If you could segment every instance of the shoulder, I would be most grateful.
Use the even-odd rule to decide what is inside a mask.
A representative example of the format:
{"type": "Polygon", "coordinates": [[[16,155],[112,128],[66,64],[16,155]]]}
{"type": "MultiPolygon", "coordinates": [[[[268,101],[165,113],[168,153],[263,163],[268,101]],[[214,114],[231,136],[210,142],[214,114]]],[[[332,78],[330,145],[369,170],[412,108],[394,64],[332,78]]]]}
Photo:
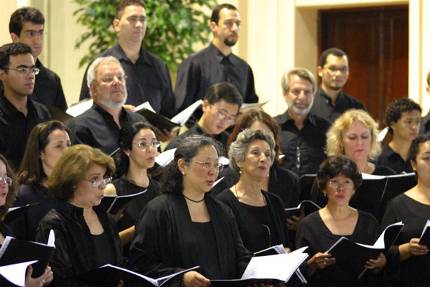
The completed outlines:
{"type": "Polygon", "coordinates": [[[45,105],[42,104],[37,102],[30,99],[29,99],[34,107],[36,111],[38,116],[43,120],[48,120],[52,117],[51,116],[48,109],[45,105]]]}
{"type": "Polygon", "coordinates": [[[310,113],[309,116],[310,121],[315,125],[315,127],[321,128],[323,130],[328,130],[328,129],[331,125],[331,123],[327,120],[317,115],[310,113]]]}
{"type": "Polygon", "coordinates": [[[358,213],[359,219],[365,227],[366,226],[378,226],[378,222],[376,218],[371,214],[367,212],[360,210],[358,210],[358,213]]]}
{"type": "Polygon", "coordinates": [[[379,164],[375,165],[375,169],[373,173],[371,174],[378,175],[394,175],[395,173],[395,171],[388,167],[381,165],[377,165],[379,164]]]}
{"type": "Polygon", "coordinates": [[[364,105],[356,98],[344,92],[342,92],[342,96],[343,95],[345,100],[346,100],[350,103],[353,108],[363,109],[364,107],[364,105]]]}
{"type": "Polygon", "coordinates": [[[228,204],[232,204],[236,199],[234,195],[233,194],[230,189],[225,189],[225,190],[221,192],[217,195],[214,197],[218,200],[224,203],[228,204]]]}
{"type": "Polygon", "coordinates": [[[283,202],[281,198],[277,195],[270,192],[263,192],[263,194],[267,201],[276,208],[279,209],[284,209],[283,204],[283,202]]]}
{"type": "Polygon", "coordinates": [[[145,60],[146,60],[152,64],[156,66],[163,67],[167,66],[166,65],[164,61],[157,55],[150,52],[146,50],[142,49],[142,53],[144,56],[145,60]]]}

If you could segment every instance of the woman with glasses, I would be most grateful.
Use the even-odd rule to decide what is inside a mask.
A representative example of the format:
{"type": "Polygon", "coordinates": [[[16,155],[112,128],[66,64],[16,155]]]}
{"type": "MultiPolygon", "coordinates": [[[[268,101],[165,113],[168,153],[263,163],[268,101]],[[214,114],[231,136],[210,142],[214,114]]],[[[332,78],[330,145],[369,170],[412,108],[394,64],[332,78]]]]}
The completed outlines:
{"type": "Polygon", "coordinates": [[[138,222],[139,215],[148,202],[159,194],[159,183],[150,177],[148,170],[154,166],[155,162],[155,158],[158,153],[157,147],[161,146],[152,129],[146,124],[142,122],[138,122],[128,126],[123,127],[120,131],[120,140],[119,142],[120,150],[116,155],[116,179],[106,187],[105,193],[109,194],[126,195],[135,194],[146,190],[146,192],[136,197],[128,204],[118,222],[121,240],[124,245],[128,244],[131,240],[134,234],[134,225],[138,222]]]}
{"type": "Polygon", "coordinates": [[[46,184],[47,178],[51,173],[56,163],[63,153],[71,144],[68,131],[64,124],[58,121],[49,121],[37,125],[33,128],[28,139],[26,149],[18,173],[18,177],[19,191],[14,206],[23,206],[29,204],[34,204],[23,215],[13,222],[11,222],[11,227],[17,238],[29,240],[34,240],[37,227],[41,219],[47,214],[49,210],[55,206],[55,200],[49,192],[46,184]]]}
{"type": "Polygon", "coordinates": [[[411,164],[407,159],[409,148],[412,142],[418,135],[420,130],[421,116],[421,107],[416,103],[408,98],[404,98],[395,101],[389,104],[385,112],[384,121],[388,129],[388,134],[392,137],[391,141],[383,146],[381,155],[378,157],[377,164],[389,167],[397,173],[408,172],[413,172],[411,164]]]}
{"type": "MultiPolygon", "coordinates": [[[[330,128],[327,134],[327,154],[330,156],[336,156],[343,155],[352,160],[357,166],[361,173],[376,175],[391,175],[395,173],[392,169],[378,164],[373,163],[380,153],[381,149],[380,144],[377,140],[378,129],[375,121],[366,111],[353,109],[346,112],[336,119],[330,128]]],[[[373,201],[367,200],[362,202],[353,202],[353,206],[371,213],[380,220],[383,213],[383,208],[378,201],[373,201]]],[[[314,185],[311,192],[311,199],[322,207],[326,202],[326,198],[323,197],[323,193],[314,185]]],[[[370,185],[366,185],[366,193],[380,193],[380,190],[376,190],[370,185]]],[[[357,190],[358,195],[364,191],[363,186],[357,190]]]]}
{"type": "MultiPolygon", "coordinates": [[[[2,245],[7,235],[8,236],[15,236],[9,227],[2,221],[7,213],[9,208],[14,200],[16,195],[16,190],[17,186],[14,174],[8,163],[8,162],[4,156],[0,154],[0,246],[2,245]]],[[[25,282],[25,287],[39,287],[52,282],[53,274],[50,267],[47,267],[45,271],[41,276],[35,278],[31,277],[32,269],[30,266],[27,271],[25,282]]],[[[11,286],[11,284],[0,276],[0,286],[11,286]]]]}
{"type": "Polygon", "coordinates": [[[274,159],[275,153],[274,149],[275,145],[272,136],[259,130],[246,129],[237,135],[236,139],[230,146],[229,150],[230,166],[235,172],[239,174],[239,181],[229,189],[219,194],[217,198],[231,207],[236,218],[241,236],[245,246],[250,251],[255,252],[277,244],[287,245],[287,223],[284,210],[284,206],[281,199],[272,193],[263,192],[263,183],[268,177],[274,159]]]}
{"type": "Polygon", "coordinates": [[[233,216],[230,209],[215,199],[208,193],[216,180],[221,166],[219,162],[219,150],[213,139],[207,137],[194,135],[184,139],[176,149],[174,159],[167,167],[161,185],[162,194],[147,204],[136,227],[136,234],[131,247],[129,259],[130,268],[135,271],[156,278],[195,266],[200,266],[199,270],[187,272],[170,286],[180,286],[193,287],[210,285],[210,279],[225,279],[240,278],[250,259],[250,253],[244,248],[233,216]]]}
{"type": "Polygon", "coordinates": [[[78,286],[75,276],[106,264],[121,265],[121,251],[119,238],[107,213],[94,208],[99,205],[104,195],[104,187],[112,180],[109,176],[113,175],[115,169],[113,160],[98,149],[85,145],[76,145],[67,149],[58,161],[48,178],[47,185],[50,191],[58,201],[57,206],[53,209],[42,219],[37,230],[36,239],[41,242],[46,242],[51,228],[55,233],[55,241],[56,249],[50,264],[54,273],[54,286],[78,286]]]}
{"type": "Polygon", "coordinates": [[[306,272],[310,286],[378,286],[374,273],[384,267],[386,262],[385,256],[381,253],[377,259],[368,260],[364,267],[374,272],[368,272],[358,281],[357,274],[353,274],[340,266],[336,265],[336,258],[326,252],[342,235],[355,242],[372,245],[377,238],[379,226],[377,221],[371,214],[352,208],[349,203],[356,190],[362,182],[361,174],[355,162],[344,156],[329,156],[321,165],[317,175],[317,184],[327,199],[327,204],[319,210],[305,217],[298,226],[296,237],[296,247],[310,246],[307,251],[310,257],[306,265],[306,272]]]}
{"type": "Polygon", "coordinates": [[[382,227],[400,221],[404,222],[404,227],[401,231],[394,245],[389,251],[388,259],[390,268],[389,269],[391,284],[390,286],[417,286],[415,287],[429,286],[430,278],[430,274],[428,271],[430,267],[430,260],[429,247],[424,243],[420,243],[420,239],[422,231],[428,219],[430,219],[430,135],[422,135],[414,139],[411,144],[408,157],[411,163],[413,169],[416,173],[418,182],[416,186],[391,200],[388,205],[382,221],[382,227]]]}

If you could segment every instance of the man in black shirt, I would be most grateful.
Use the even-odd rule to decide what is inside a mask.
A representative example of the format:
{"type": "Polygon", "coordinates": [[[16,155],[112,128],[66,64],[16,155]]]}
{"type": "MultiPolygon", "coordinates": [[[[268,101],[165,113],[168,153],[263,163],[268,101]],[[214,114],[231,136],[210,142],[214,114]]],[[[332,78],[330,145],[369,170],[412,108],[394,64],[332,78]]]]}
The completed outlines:
{"type": "MultiPolygon", "coordinates": [[[[175,98],[172,89],[170,76],[167,66],[161,59],[142,48],[142,44],[146,31],[147,24],[145,3],[140,0],[125,0],[120,3],[117,9],[117,13],[113,23],[113,28],[117,34],[118,44],[102,53],[103,57],[108,56],[112,56],[118,59],[122,66],[127,76],[127,81],[126,85],[128,95],[126,104],[133,106],[141,104],[148,101],[155,111],[169,118],[173,117],[176,113],[175,106],[175,98]]],[[[86,71],[82,83],[80,99],[90,98],[89,92],[86,81],[86,71]]]]}
{"type": "Polygon", "coordinates": [[[344,51],[337,48],[330,48],[323,52],[320,57],[318,69],[318,74],[321,78],[321,86],[316,95],[315,98],[311,113],[328,120],[332,122],[345,111],[349,109],[365,109],[363,104],[355,98],[342,91],[342,90],[348,79],[349,73],[348,58],[344,51]]]}
{"type": "Polygon", "coordinates": [[[326,157],[324,150],[326,142],[326,133],[330,125],[328,121],[310,113],[314,99],[316,88],[316,82],[312,73],[304,68],[296,68],[284,74],[281,81],[284,98],[287,104],[288,108],[284,114],[278,115],[275,119],[281,127],[280,142],[281,151],[284,155],[283,164],[286,168],[294,172],[299,176],[304,174],[317,172],[320,164],[326,157]]]}
{"type": "MultiPolygon", "coordinates": [[[[421,132],[422,134],[430,132],[430,111],[429,111],[426,116],[422,118],[421,127],[421,132]]],[[[430,95],[430,70],[427,75],[427,85],[426,90],[429,95],[430,95]]]]}
{"type": "Polygon", "coordinates": [[[42,13],[37,9],[30,7],[22,7],[24,8],[17,9],[11,16],[9,24],[9,32],[14,43],[24,43],[31,47],[36,67],[40,70],[36,77],[35,85],[31,99],[47,106],[48,107],[55,107],[63,111],[67,110],[67,105],[60,79],[57,74],[44,66],[38,58],[42,51],[43,46],[44,26],[45,19],[42,13]]]}
{"type": "Polygon", "coordinates": [[[120,62],[112,56],[98,58],[89,66],[87,77],[90,93],[94,103],[93,107],[74,119],[69,121],[68,125],[72,133],[72,139],[74,143],[83,143],[100,149],[107,154],[113,153],[119,146],[119,134],[120,128],[138,121],[147,121],[144,117],[138,114],[125,110],[123,106],[127,99],[126,80],[126,76],[120,62]]]}
{"type": "Polygon", "coordinates": [[[177,109],[182,110],[198,100],[203,98],[210,86],[216,83],[226,81],[231,83],[236,86],[243,98],[243,102],[248,103],[254,103],[258,102],[258,98],[255,92],[254,83],[254,77],[251,67],[242,59],[232,53],[232,48],[236,43],[239,37],[240,19],[240,15],[236,7],[230,4],[220,4],[213,9],[210,24],[210,28],[213,34],[213,39],[211,44],[206,48],[192,55],[188,58],[179,66],[177,76],[175,91],[177,109]]]}
{"type": "Polygon", "coordinates": [[[239,112],[242,102],[242,98],[239,92],[235,86],[227,82],[222,82],[213,85],[209,88],[203,102],[202,106],[203,114],[195,125],[185,132],[173,139],[165,149],[166,150],[174,148],[184,139],[189,136],[197,134],[200,135],[204,135],[212,137],[220,143],[225,150],[228,136],[226,129],[235,123],[236,117],[239,112]]]}
{"type": "Polygon", "coordinates": [[[28,45],[21,43],[12,43],[0,46],[0,79],[3,85],[3,91],[0,92],[0,153],[4,155],[10,162],[14,168],[18,168],[24,152],[27,139],[33,127],[42,122],[49,120],[51,116],[49,112],[45,106],[33,101],[29,97],[33,92],[35,81],[35,76],[40,71],[35,65],[32,50],[28,45]]]}

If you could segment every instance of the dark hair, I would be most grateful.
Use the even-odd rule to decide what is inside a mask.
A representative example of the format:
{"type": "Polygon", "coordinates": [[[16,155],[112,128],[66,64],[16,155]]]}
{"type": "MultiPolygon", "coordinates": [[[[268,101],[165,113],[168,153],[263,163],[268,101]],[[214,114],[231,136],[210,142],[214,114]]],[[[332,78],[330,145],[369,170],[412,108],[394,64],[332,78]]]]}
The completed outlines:
{"type": "Polygon", "coordinates": [[[84,179],[88,170],[94,165],[99,165],[106,168],[106,176],[112,176],[115,171],[115,167],[113,159],[98,149],[87,145],[79,144],[66,149],[56,164],[48,178],[47,185],[49,190],[53,195],[56,198],[60,200],[67,200],[73,197],[75,186],[84,179]]]}
{"type": "Polygon", "coordinates": [[[244,130],[251,127],[255,122],[261,122],[268,126],[272,132],[274,136],[275,144],[275,161],[278,161],[279,156],[280,142],[280,127],[276,121],[267,113],[261,110],[249,110],[239,116],[233,129],[229,137],[227,143],[228,147],[236,138],[239,133],[244,130]]]}
{"type": "Polygon", "coordinates": [[[228,3],[224,3],[216,6],[212,11],[211,17],[210,20],[212,22],[214,22],[218,24],[220,16],[220,11],[225,8],[229,10],[233,10],[237,11],[238,9],[233,5],[228,3]]]}
{"type": "Polygon", "coordinates": [[[175,151],[174,158],[167,166],[163,174],[161,185],[161,191],[165,193],[169,193],[182,194],[183,186],[183,176],[178,167],[178,160],[182,159],[188,163],[196,156],[201,149],[207,146],[213,146],[216,150],[219,156],[221,154],[219,145],[212,138],[200,135],[192,135],[192,136],[185,138],[177,147],[175,151]]]}
{"type": "Polygon", "coordinates": [[[41,183],[47,176],[44,172],[40,154],[46,147],[49,143],[49,135],[56,130],[66,131],[70,136],[70,131],[62,122],[55,120],[39,123],[32,130],[28,138],[24,154],[18,172],[18,180],[19,184],[29,184],[41,183]]]}
{"type": "Polygon", "coordinates": [[[9,186],[8,193],[6,199],[5,205],[1,206],[0,207],[0,220],[3,220],[5,215],[6,215],[8,210],[12,205],[15,200],[16,196],[17,188],[18,186],[15,175],[13,171],[6,158],[1,154],[0,155],[0,161],[1,161],[5,164],[7,176],[11,178],[12,180],[12,184],[13,185],[9,186]]]}
{"type": "Polygon", "coordinates": [[[424,134],[426,135],[421,135],[415,138],[412,142],[409,149],[408,156],[408,161],[410,161],[416,163],[416,158],[419,152],[420,145],[423,143],[430,141],[430,134],[424,134]]]}
{"type": "Polygon", "coordinates": [[[338,57],[343,57],[343,56],[347,57],[346,53],[342,50],[338,48],[329,48],[322,52],[319,59],[319,66],[322,67],[327,63],[327,59],[329,55],[332,55],[338,57]]]}
{"type": "Polygon", "coordinates": [[[393,134],[393,131],[390,125],[397,122],[401,117],[403,112],[416,111],[420,112],[422,111],[420,106],[412,100],[408,98],[403,98],[394,101],[387,106],[384,116],[384,123],[389,129],[389,133],[393,134]]]}
{"type": "Polygon", "coordinates": [[[146,3],[142,0],[122,0],[119,4],[116,9],[116,13],[115,17],[116,19],[120,19],[126,7],[131,6],[140,6],[146,9],[146,3]]]}
{"type": "Polygon", "coordinates": [[[236,104],[240,106],[242,105],[243,99],[240,93],[236,87],[232,84],[227,82],[221,82],[212,85],[209,87],[205,95],[204,99],[208,101],[209,104],[213,104],[222,101],[222,100],[228,103],[232,104],[236,104]]]}
{"type": "Polygon", "coordinates": [[[25,54],[31,54],[32,52],[31,48],[27,45],[23,43],[9,43],[0,47],[0,69],[4,69],[7,68],[10,63],[10,56],[20,55],[25,54]]]}
{"type": "Polygon", "coordinates": [[[19,36],[22,30],[23,24],[23,22],[30,22],[36,24],[44,25],[45,21],[45,19],[43,15],[38,9],[31,7],[23,7],[18,9],[11,15],[9,23],[9,33],[13,33],[19,36]]]}
{"type": "Polygon", "coordinates": [[[151,126],[143,122],[136,122],[130,125],[126,125],[120,130],[119,139],[119,143],[120,151],[116,154],[115,158],[116,168],[116,172],[115,177],[120,177],[128,172],[129,166],[129,157],[125,153],[126,150],[132,150],[132,143],[135,136],[140,130],[145,129],[153,130],[151,126]]]}
{"type": "Polygon", "coordinates": [[[321,191],[325,190],[329,180],[339,175],[342,175],[352,180],[354,184],[354,189],[356,189],[361,185],[362,181],[362,176],[355,162],[348,158],[342,155],[337,155],[335,156],[330,156],[325,160],[321,164],[319,170],[317,174],[317,182],[318,186],[321,191]]]}

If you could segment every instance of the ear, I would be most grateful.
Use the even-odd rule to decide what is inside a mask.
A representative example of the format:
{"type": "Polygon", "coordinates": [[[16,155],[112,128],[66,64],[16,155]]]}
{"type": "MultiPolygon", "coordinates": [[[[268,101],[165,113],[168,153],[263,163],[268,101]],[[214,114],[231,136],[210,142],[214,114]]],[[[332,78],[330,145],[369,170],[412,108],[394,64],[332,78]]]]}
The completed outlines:
{"type": "Polygon", "coordinates": [[[319,66],[317,68],[317,73],[319,77],[323,77],[322,76],[323,67],[319,66]]]}
{"type": "Polygon", "coordinates": [[[203,100],[202,105],[202,109],[203,113],[205,113],[209,107],[210,105],[208,101],[207,100],[203,100]]]}
{"type": "Polygon", "coordinates": [[[5,70],[1,69],[0,70],[0,80],[4,80],[4,79],[6,75],[6,74],[5,70]]]}
{"type": "Polygon", "coordinates": [[[412,166],[413,171],[416,171],[416,162],[412,160],[410,162],[411,164],[411,168],[412,166]]]}
{"type": "Polygon", "coordinates": [[[428,94],[430,94],[430,86],[427,86],[426,89],[428,94]]]}
{"type": "Polygon", "coordinates": [[[91,97],[94,101],[98,99],[95,98],[97,98],[96,93],[96,85],[93,81],[93,83],[91,83],[89,88],[90,92],[90,95],[91,97]]]}
{"type": "Polygon", "coordinates": [[[128,156],[126,157],[130,157],[131,150],[125,150],[123,152],[128,156]]]}
{"type": "Polygon", "coordinates": [[[185,160],[181,159],[179,159],[177,163],[179,171],[184,175],[186,174],[187,162],[186,164],[185,160]]]}
{"type": "Polygon", "coordinates": [[[115,18],[112,23],[113,28],[116,33],[119,33],[120,29],[120,19],[115,18]]]}
{"type": "Polygon", "coordinates": [[[210,30],[213,32],[211,33],[215,33],[218,26],[216,22],[212,21],[209,22],[210,30]]]}
{"type": "Polygon", "coordinates": [[[19,41],[19,36],[18,35],[14,33],[10,33],[10,35],[13,43],[14,42],[15,43],[19,41]]]}

